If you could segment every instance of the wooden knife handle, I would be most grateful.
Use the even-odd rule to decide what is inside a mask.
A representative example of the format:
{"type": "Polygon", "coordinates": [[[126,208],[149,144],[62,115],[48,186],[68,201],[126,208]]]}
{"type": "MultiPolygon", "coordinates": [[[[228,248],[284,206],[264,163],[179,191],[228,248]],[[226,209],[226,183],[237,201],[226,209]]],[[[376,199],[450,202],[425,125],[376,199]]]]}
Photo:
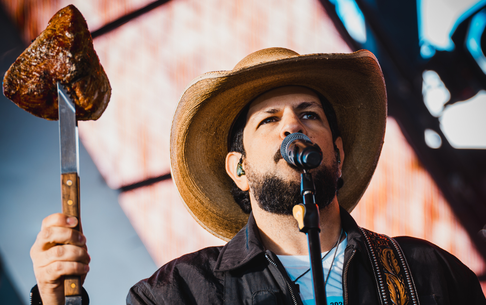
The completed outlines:
{"type": "MultiPolygon", "coordinates": [[[[61,175],[61,186],[62,208],[62,212],[63,214],[75,217],[78,219],[78,225],[74,229],[82,232],[81,222],[80,215],[80,190],[79,186],[80,180],[77,173],[69,173],[61,175]]],[[[76,296],[81,295],[81,281],[80,276],[66,276],[64,283],[65,296],[76,296]]]]}

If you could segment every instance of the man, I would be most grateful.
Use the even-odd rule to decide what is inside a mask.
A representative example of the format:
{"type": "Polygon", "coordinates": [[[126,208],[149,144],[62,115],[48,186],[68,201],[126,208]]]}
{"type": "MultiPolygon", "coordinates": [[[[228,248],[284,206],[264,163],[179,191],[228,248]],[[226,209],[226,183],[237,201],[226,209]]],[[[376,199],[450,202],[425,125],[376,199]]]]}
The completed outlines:
{"type": "MultiPolygon", "coordinates": [[[[316,199],[320,212],[320,238],[326,295],[329,304],[486,304],[480,285],[475,274],[449,253],[425,241],[405,237],[393,239],[359,228],[349,214],[365,191],[376,166],[383,142],[386,118],[386,93],[382,73],[374,56],[369,51],[360,51],[350,54],[322,54],[300,55],[288,49],[272,48],[256,52],[243,59],[233,70],[208,73],[197,78],[184,92],[175,114],[171,134],[171,156],[172,176],[187,207],[199,223],[210,232],[229,241],[224,247],[210,247],[181,257],[163,266],[151,277],[133,286],[127,298],[128,304],[313,304],[311,273],[309,269],[307,236],[300,232],[292,215],[292,207],[300,201],[300,171],[282,159],[280,148],[283,139],[290,134],[303,133],[323,151],[322,165],[311,171],[316,187],[316,199]]],[[[70,230],[77,222],[56,213],[46,218],[41,232],[31,252],[40,294],[45,304],[62,304],[62,276],[66,274],[87,275],[89,259],[84,237],[70,230]]]]}

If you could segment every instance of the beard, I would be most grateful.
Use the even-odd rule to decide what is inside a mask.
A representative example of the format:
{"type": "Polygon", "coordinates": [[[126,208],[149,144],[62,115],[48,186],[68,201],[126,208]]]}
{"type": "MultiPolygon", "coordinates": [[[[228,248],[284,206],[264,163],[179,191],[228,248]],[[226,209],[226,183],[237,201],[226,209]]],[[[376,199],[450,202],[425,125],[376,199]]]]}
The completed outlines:
{"type": "MultiPolygon", "coordinates": [[[[286,181],[272,174],[260,174],[253,171],[250,164],[246,164],[247,171],[246,172],[250,187],[259,206],[264,210],[268,212],[280,215],[293,215],[292,210],[295,205],[302,202],[302,197],[300,187],[300,182],[292,181],[286,181]]],[[[335,197],[338,187],[338,165],[335,157],[332,166],[321,166],[314,170],[312,174],[315,186],[315,197],[316,203],[321,210],[328,206],[335,197]]]]}

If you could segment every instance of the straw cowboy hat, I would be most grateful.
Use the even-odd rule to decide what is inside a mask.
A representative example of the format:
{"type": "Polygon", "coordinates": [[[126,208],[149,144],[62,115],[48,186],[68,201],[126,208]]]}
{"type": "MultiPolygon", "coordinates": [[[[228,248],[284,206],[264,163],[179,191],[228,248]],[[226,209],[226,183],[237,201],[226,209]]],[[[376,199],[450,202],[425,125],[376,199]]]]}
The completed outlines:
{"type": "Polygon", "coordinates": [[[345,183],[338,196],[339,204],[349,212],[354,208],[366,189],[376,167],[383,143],[387,111],[386,89],[381,69],[374,55],[366,49],[348,54],[318,54],[300,55],[292,50],[281,48],[269,48],[252,53],[239,62],[233,70],[210,72],[202,75],[194,80],[184,92],[175,113],[171,130],[170,151],[172,177],[187,208],[200,225],[216,236],[224,240],[229,240],[246,224],[248,217],[234,200],[230,192],[233,183],[225,170],[225,157],[228,152],[228,141],[233,122],[245,106],[259,95],[274,88],[291,85],[304,86],[319,92],[329,100],[335,110],[346,157],[343,163],[343,178],[345,183]]]}

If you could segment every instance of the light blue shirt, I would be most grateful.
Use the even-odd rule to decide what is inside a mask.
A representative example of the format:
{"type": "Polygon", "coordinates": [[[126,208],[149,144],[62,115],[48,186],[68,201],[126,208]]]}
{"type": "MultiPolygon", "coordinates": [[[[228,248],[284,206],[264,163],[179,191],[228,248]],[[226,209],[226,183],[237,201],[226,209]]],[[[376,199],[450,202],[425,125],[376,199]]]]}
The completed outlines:
{"type": "MultiPolygon", "coordinates": [[[[347,237],[338,246],[336,256],[333,264],[332,265],[332,269],[325,287],[326,291],[327,305],[338,305],[343,304],[342,275],[344,260],[344,251],[347,245],[347,237]]],[[[302,256],[296,256],[278,255],[279,259],[285,268],[291,280],[293,281],[310,268],[310,259],[308,255],[302,256]]],[[[299,285],[300,291],[300,297],[305,305],[315,304],[314,295],[314,291],[311,272],[309,271],[295,283],[299,285]]],[[[327,278],[336,249],[334,247],[322,262],[324,275],[324,280],[327,278]]],[[[328,252],[324,252],[321,254],[323,258],[328,252]]]]}

